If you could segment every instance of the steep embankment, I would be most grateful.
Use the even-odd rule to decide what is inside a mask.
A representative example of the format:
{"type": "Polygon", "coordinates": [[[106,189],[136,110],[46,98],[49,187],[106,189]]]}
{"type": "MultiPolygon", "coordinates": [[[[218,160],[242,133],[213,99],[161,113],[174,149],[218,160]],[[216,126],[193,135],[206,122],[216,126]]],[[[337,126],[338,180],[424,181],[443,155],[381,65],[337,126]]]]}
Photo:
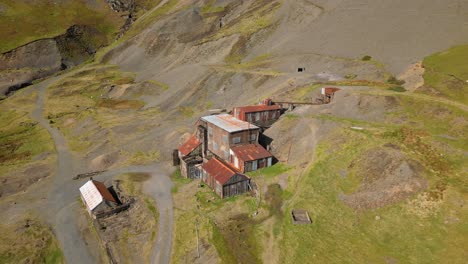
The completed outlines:
{"type": "Polygon", "coordinates": [[[45,77],[64,69],[70,68],[90,59],[98,49],[111,43],[129,29],[134,20],[158,2],[128,0],[90,1],[81,0],[65,1],[54,1],[44,0],[32,2],[28,0],[14,1],[5,0],[1,2],[0,17],[0,63],[0,95],[7,95],[14,91],[30,84],[35,80],[45,77]],[[45,9],[48,13],[44,14],[45,9]]]}
{"type": "Polygon", "coordinates": [[[34,80],[49,76],[61,70],[67,69],[80,64],[89,59],[93,56],[97,49],[106,45],[107,41],[105,34],[93,27],[87,26],[78,26],[74,25],[68,29],[65,34],[49,39],[43,39],[32,42],[8,52],[0,54],[0,94],[4,95],[8,95],[17,90],[31,84],[34,80]]]}

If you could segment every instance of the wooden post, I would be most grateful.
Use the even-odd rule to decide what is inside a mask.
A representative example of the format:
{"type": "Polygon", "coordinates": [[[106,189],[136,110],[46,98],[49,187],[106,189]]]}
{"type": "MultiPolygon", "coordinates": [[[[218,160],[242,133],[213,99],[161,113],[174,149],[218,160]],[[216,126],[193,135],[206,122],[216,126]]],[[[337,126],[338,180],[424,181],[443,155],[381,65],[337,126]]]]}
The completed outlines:
{"type": "Polygon", "coordinates": [[[198,227],[198,219],[196,219],[195,223],[196,227],[196,231],[197,243],[197,258],[200,258],[199,242],[198,227]]]}

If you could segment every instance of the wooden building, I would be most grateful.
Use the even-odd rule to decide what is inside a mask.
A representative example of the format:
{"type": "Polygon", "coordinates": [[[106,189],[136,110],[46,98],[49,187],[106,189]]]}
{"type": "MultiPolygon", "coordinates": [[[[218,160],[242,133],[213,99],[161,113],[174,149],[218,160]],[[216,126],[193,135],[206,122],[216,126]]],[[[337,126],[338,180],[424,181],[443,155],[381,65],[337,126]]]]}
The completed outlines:
{"type": "Polygon", "coordinates": [[[80,189],[80,195],[83,202],[86,206],[87,210],[94,219],[95,215],[102,212],[116,208],[119,205],[117,200],[103,183],[91,179],[85,183],[80,189]]]}
{"type": "Polygon", "coordinates": [[[230,149],[235,146],[245,144],[257,143],[260,131],[260,128],[247,122],[238,119],[229,114],[222,114],[220,115],[214,115],[202,117],[198,122],[199,126],[204,129],[205,139],[206,150],[226,161],[230,161],[230,149]]]}
{"type": "Polygon", "coordinates": [[[222,198],[229,197],[247,192],[250,190],[250,178],[245,175],[238,172],[227,164],[214,157],[207,162],[202,165],[202,180],[209,186],[222,198]]]}
{"type": "Polygon", "coordinates": [[[251,123],[262,128],[267,128],[271,126],[274,122],[278,120],[281,114],[281,106],[272,104],[271,100],[266,99],[262,104],[249,106],[235,107],[233,110],[233,116],[238,119],[244,121],[251,123]]]}
{"type": "Polygon", "coordinates": [[[231,157],[230,163],[241,172],[245,172],[254,171],[266,167],[272,166],[272,160],[273,156],[259,144],[255,143],[256,144],[247,144],[238,146],[234,146],[230,151],[231,157]]]}
{"type": "Polygon", "coordinates": [[[335,93],[341,89],[333,87],[324,87],[326,88],[321,88],[321,93],[324,103],[329,103],[331,102],[333,98],[335,93]]]}
{"type": "Polygon", "coordinates": [[[201,164],[203,160],[201,156],[201,146],[202,142],[198,139],[196,135],[192,135],[183,145],[178,148],[180,163],[180,167],[181,175],[186,178],[190,178],[194,179],[196,178],[200,178],[201,174],[201,164]]]}

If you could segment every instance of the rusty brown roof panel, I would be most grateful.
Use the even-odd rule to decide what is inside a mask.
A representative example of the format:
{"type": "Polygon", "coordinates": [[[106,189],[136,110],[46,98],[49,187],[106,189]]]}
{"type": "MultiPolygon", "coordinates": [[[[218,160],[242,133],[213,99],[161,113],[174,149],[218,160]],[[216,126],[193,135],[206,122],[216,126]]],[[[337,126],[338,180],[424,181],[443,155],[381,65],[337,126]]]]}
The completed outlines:
{"type": "Polygon", "coordinates": [[[104,184],[100,182],[93,180],[93,184],[95,185],[99,192],[102,196],[104,200],[111,201],[117,203],[117,202],[113,196],[104,184]]]}
{"type": "Polygon", "coordinates": [[[202,117],[201,119],[212,124],[217,126],[222,129],[230,133],[247,130],[259,129],[260,128],[256,126],[244,121],[238,119],[231,115],[227,114],[223,114],[219,115],[213,115],[202,117]]]}
{"type": "Polygon", "coordinates": [[[252,105],[250,106],[246,106],[238,107],[234,108],[236,109],[240,112],[248,113],[257,112],[267,111],[274,110],[278,110],[282,108],[278,105],[252,105]]]}
{"type": "Polygon", "coordinates": [[[216,180],[219,184],[223,185],[227,182],[234,176],[239,173],[236,172],[236,171],[217,159],[218,158],[212,158],[207,162],[202,165],[203,170],[204,170],[216,180]]]}
{"type": "Polygon", "coordinates": [[[272,157],[272,154],[270,153],[260,145],[258,144],[246,144],[248,145],[244,145],[233,147],[232,150],[239,159],[245,162],[246,161],[252,161],[265,158],[272,157]]]}
{"type": "Polygon", "coordinates": [[[202,144],[201,143],[195,135],[192,135],[183,145],[178,148],[179,151],[185,156],[189,155],[192,152],[198,147],[202,144]]]}

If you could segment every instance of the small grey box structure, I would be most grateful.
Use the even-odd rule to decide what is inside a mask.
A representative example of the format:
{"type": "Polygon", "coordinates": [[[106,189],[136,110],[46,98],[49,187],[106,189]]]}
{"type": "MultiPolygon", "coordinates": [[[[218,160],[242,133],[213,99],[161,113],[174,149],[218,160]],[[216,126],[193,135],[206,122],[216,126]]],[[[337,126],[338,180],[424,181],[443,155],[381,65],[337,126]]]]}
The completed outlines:
{"type": "Polygon", "coordinates": [[[297,209],[299,210],[292,210],[292,219],[294,224],[311,224],[312,222],[307,211],[305,210],[297,209]]]}

